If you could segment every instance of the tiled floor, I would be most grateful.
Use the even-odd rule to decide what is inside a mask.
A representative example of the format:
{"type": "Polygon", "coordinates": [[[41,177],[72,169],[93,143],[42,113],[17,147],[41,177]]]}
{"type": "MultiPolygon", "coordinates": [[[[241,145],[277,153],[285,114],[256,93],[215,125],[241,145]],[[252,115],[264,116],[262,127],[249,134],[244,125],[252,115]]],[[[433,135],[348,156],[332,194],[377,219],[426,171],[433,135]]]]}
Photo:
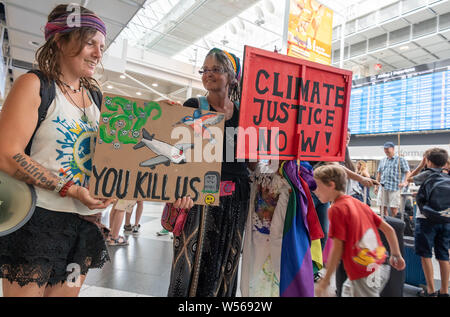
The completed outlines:
{"type": "MultiPolygon", "coordinates": [[[[123,297],[166,296],[169,282],[172,257],[172,242],[170,235],[157,237],[156,233],[161,229],[160,218],[162,211],[162,205],[145,201],[143,215],[141,221],[141,230],[138,236],[129,235],[129,245],[122,247],[109,247],[111,262],[107,263],[103,268],[90,271],[80,293],[80,297],[123,297]]],[[[415,296],[416,287],[404,286],[404,296],[415,296]]],[[[439,268],[435,262],[436,287],[440,287],[439,274],[439,268]]],[[[105,211],[102,223],[108,225],[109,212],[105,211]]],[[[332,295],[334,292],[334,278],[330,288],[332,295]]],[[[131,221],[134,222],[134,213],[131,221]]],[[[0,297],[2,292],[0,286],[0,297]]]]}
{"type": "MultiPolygon", "coordinates": [[[[157,236],[155,233],[161,230],[160,219],[162,211],[162,205],[156,203],[144,202],[144,211],[140,222],[141,226],[139,235],[128,235],[129,246],[121,246],[109,247],[111,262],[107,263],[102,269],[91,270],[80,293],[80,296],[116,296],[116,292],[120,292],[119,296],[166,296],[169,282],[172,256],[172,240],[169,235],[165,236],[157,236]]],[[[108,224],[108,214],[106,211],[103,219],[103,223],[108,224]]],[[[134,212],[130,223],[134,224],[134,212]]],[[[123,235],[123,231],[119,234],[123,235]]]]}

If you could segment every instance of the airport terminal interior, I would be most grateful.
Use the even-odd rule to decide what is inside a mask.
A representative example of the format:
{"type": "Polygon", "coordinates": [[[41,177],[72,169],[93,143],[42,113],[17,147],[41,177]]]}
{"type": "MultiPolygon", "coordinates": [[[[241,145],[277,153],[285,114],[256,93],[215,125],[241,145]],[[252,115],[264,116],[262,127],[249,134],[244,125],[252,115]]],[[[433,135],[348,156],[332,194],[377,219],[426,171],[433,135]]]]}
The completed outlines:
{"type": "MultiPolygon", "coordinates": [[[[177,0],[74,0],[74,2],[96,12],[105,23],[107,30],[105,53],[95,75],[103,93],[154,101],[169,100],[182,103],[189,98],[205,96],[206,92],[199,71],[207,53],[216,46],[237,56],[244,63],[244,47],[248,46],[279,53],[352,72],[352,86],[348,119],[350,141],[348,148],[352,162],[365,161],[370,177],[375,177],[381,160],[385,157],[383,145],[387,142],[393,142],[396,150],[407,162],[412,171],[419,165],[427,148],[438,147],[450,152],[450,0],[177,0]],[[321,18],[311,18],[305,22],[298,20],[294,31],[290,30],[292,22],[291,17],[300,7],[304,10],[323,11],[321,18]]],[[[168,291],[173,254],[173,233],[162,231],[161,220],[164,203],[145,200],[139,233],[124,232],[123,222],[119,234],[128,240],[128,245],[107,246],[111,260],[103,268],[90,270],[79,297],[166,297],[168,291]]],[[[0,70],[0,110],[15,80],[34,67],[36,50],[45,43],[43,31],[48,13],[63,0],[4,0],[0,2],[1,36],[2,44],[0,70]]],[[[419,188],[411,184],[402,194],[401,217],[414,225],[414,216],[417,206],[412,196],[419,188]],[[406,213],[406,206],[411,206],[410,213],[406,213]]],[[[403,297],[414,297],[422,285],[404,282],[403,297]]],[[[441,282],[438,262],[433,258],[435,288],[439,289],[441,282]]],[[[373,188],[368,193],[372,200],[371,208],[375,213],[381,214],[373,188]]],[[[102,214],[102,224],[109,226],[110,206],[102,214]]],[[[335,283],[332,277],[331,286],[334,295],[335,283]]],[[[135,210],[130,221],[134,224],[135,210]]],[[[241,296],[239,286],[236,296],[241,296]]]]}

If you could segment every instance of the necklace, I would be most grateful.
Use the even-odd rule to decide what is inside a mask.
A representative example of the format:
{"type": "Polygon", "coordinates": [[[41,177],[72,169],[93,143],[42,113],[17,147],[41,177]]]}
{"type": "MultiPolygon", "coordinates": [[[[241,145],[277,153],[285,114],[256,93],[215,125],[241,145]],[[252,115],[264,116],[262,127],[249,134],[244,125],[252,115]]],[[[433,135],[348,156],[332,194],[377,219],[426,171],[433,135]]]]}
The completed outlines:
{"type": "MultiPolygon", "coordinates": [[[[224,103],[224,105],[222,109],[221,108],[212,106],[214,111],[219,112],[225,113],[226,120],[230,120],[233,116],[234,110],[234,104],[235,103],[231,102],[231,107],[227,107],[224,103]],[[218,109],[223,110],[223,112],[222,111],[218,111],[218,109]],[[228,110],[231,108],[231,111],[228,110]]],[[[211,105],[211,104],[207,98],[209,104],[211,105]]]]}
{"type": "Polygon", "coordinates": [[[66,83],[62,81],[61,81],[65,86],[69,88],[75,93],[81,92],[83,87],[81,80],[80,81],[80,87],[79,89],[75,89],[73,86],[69,85],[66,83]]]}
{"type": "Polygon", "coordinates": [[[86,114],[85,109],[84,91],[83,86],[80,87],[80,88],[82,92],[83,109],[82,107],[82,109],[78,106],[70,95],[64,87],[65,92],[72,102],[79,110],[83,112],[83,116],[82,114],[81,119],[84,123],[91,125],[93,125],[86,114]]]}

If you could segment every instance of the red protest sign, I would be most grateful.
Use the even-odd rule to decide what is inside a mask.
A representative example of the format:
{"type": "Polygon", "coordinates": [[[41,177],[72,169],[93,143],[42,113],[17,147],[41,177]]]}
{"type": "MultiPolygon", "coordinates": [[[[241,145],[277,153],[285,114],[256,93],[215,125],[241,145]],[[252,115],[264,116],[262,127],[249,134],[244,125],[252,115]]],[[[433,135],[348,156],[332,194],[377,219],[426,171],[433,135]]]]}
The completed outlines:
{"type": "Polygon", "coordinates": [[[248,158],[289,160],[296,159],[316,161],[343,161],[345,156],[346,139],[352,75],[350,71],[340,69],[251,47],[245,46],[243,77],[237,149],[237,158],[248,158]]]}

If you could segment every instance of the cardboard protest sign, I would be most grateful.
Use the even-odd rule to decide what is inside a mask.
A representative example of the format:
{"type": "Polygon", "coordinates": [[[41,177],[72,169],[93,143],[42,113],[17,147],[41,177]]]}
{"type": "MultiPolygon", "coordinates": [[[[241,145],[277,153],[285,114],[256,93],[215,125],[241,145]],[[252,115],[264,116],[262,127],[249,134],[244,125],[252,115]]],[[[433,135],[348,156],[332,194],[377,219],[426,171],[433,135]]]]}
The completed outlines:
{"type": "Polygon", "coordinates": [[[269,159],[290,160],[295,159],[317,161],[344,161],[352,74],[352,72],[247,46],[245,50],[239,128],[237,148],[237,158],[256,159],[269,159]]]}
{"type": "Polygon", "coordinates": [[[116,198],[128,200],[147,200],[163,202],[172,202],[181,197],[189,195],[197,205],[219,205],[220,179],[223,144],[224,115],[214,112],[147,101],[115,95],[105,94],[104,96],[89,188],[91,195],[98,198],[116,198]]]}

